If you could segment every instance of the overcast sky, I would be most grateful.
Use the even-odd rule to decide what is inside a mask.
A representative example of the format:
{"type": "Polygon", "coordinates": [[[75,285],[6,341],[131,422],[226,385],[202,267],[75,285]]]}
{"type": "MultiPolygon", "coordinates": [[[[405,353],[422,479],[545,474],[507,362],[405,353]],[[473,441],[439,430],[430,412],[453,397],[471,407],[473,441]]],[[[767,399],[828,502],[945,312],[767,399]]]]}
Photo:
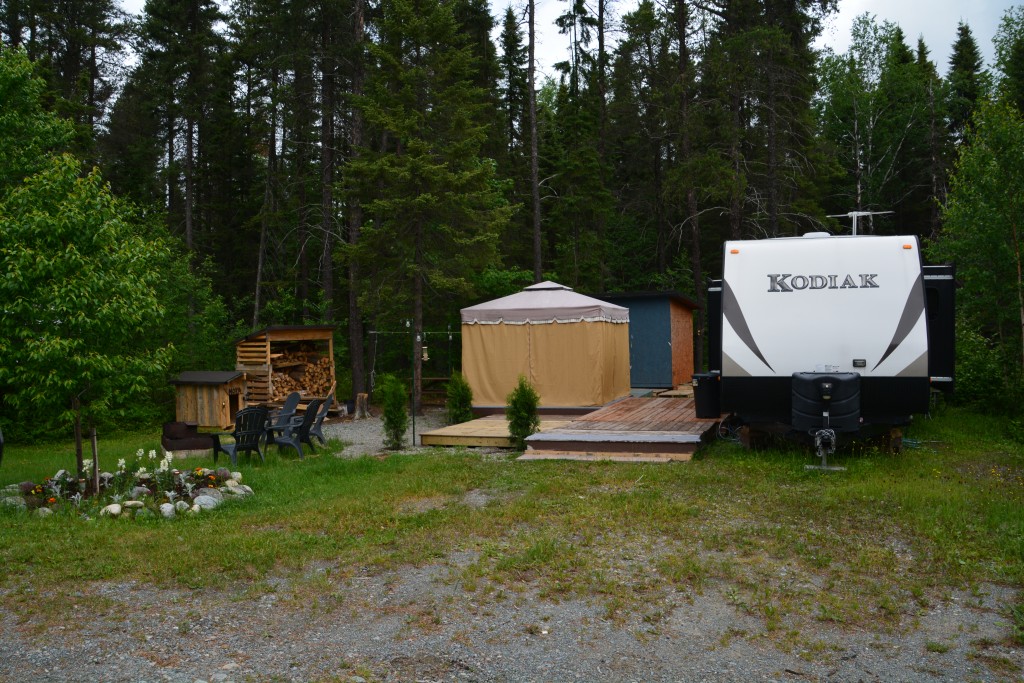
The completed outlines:
{"type": "Polygon", "coordinates": [[[854,18],[866,12],[874,15],[880,20],[891,20],[902,28],[911,49],[916,49],[918,37],[922,35],[941,76],[946,76],[951,48],[956,39],[957,26],[961,20],[968,24],[986,62],[990,67],[994,54],[992,39],[1006,10],[1019,3],[1006,0],[839,0],[839,14],[828,21],[824,34],[818,43],[818,47],[829,47],[840,53],[849,48],[850,30],[854,18]]]}
{"type": "MultiPolygon", "coordinates": [[[[818,47],[829,47],[837,52],[843,52],[848,48],[850,28],[855,17],[868,11],[880,20],[891,20],[901,26],[912,49],[916,47],[918,37],[922,35],[941,76],[946,74],[951,46],[955,40],[958,22],[962,20],[969,24],[988,66],[993,58],[992,38],[1005,11],[1017,3],[1006,0],[839,0],[839,13],[828,20],[823,36],[818,42],[818,47]]],[[[554,76],[553,64],[566,58],[567,38],[557,32],[553,20],[567,8],[567,0],[537,0],[538,48],[539,69],[542,74],[554,76]]],[[[496,38],[507,6],[522,8],[525,0],[489,0],[497,23],[496,38]]],[[[636,5],[636,0],[614,0],[613,13],[620,15],[636,5]]],[[[145,0],[122,0],[122,6],[129,12],[140,13],[145,0]]]]}

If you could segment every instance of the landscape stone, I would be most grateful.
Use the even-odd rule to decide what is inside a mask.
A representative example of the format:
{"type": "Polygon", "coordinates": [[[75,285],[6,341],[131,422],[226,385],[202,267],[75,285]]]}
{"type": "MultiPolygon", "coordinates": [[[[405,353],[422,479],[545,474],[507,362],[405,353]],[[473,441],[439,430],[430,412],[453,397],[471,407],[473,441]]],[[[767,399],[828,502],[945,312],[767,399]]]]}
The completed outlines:
{"type": "Polygon", "coordinates": [[[43,517],[47,517],[53,515],[53,510],[47,507],[39,507],[35,512],[36,516],[43,517]]]}
{"type": "Polygon", "coordinates": [[[141,486],[137,486],[132,489],[131,494],[131,498],[136,498],[144,497],[150,495],[150,491],[148,488],[141,486]]]}
{"type": "Polygon", "coordinates": [[[220,500],[219,500],[207,495],[201,495],[194,499],[194,503],[193,510],[197,506],[204,509],[214,509],[220,504],[220,500]]]}
{"type": "Polygon", "coordinates": [[[100,512],[100,516],[106,516],[117,517],[121,515],[122,511],[122,505],[114,503],[103,508],[100,512]]]}
{"type": "Polygon", "coordinates": [[[203,488],[201,489],[197,489],[192,492],[192,496],[194,500],[201,496],[205,496],[213,498],[219,502],[223,501],[223,495],[220,490],[213,488],[203,488]]]}
{"type": "Polygon", "coordinates": [[[145,507],[145,503],[141,501],[137,500],[130,500],[123,503],[123,508],[130,509],[137,509],[145,507]]]}
{"type": "Polygon", "coordinates": [[[241,483],[242,481],[242,473],[240,472],[232,472],[231,475],[231,479],[235,480],[236,482],[241,483]]]}
{"type": "Polygon", "coordinates": [[[188,502],[184,501],[177,501],[174,505],[175,510],[178,512],[185,512],[189,510],[191,506],[188,502]]]}
{"type": "Polygon", "coordinates": [[[22,509],[26,509],[26,503],[23,497],[19,496],[7,496],[2,499],[2,504],[6,507],[14,507],[22,509]]]}
{"type": "Polygon", "coordinates": [[[136,509],[134,513],[134,518],[150,518],[155,516],[151,510],[144,508],[136,509]]]}
{"type": "MultiPolygon", "coordinates": [[[[168,519],[176,517],[176,506],[170,503],[162,503],[159,508],[160,512],[163,517],[168,519]]],[[[187,503],[186,506],[187,509],[187,503]]]]}

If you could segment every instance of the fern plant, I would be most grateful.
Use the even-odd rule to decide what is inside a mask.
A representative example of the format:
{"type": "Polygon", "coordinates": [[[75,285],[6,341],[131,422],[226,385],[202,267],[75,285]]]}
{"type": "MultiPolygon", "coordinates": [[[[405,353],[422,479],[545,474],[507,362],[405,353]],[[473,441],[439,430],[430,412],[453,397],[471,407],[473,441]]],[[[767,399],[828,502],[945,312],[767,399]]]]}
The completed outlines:
{"type": "Polygon", "coordinates": [[[506,418],[508,422],[510,436],[515,448],[520,451],[525,450],[525,439],[538,431],[540,424],[538,412],[539,402],[539,396],[525,376],[520,375],[516,386],[506,399],[506,418]]]}
{"type": "Polygon", "coordinates": [[[446,416],[448,424],[457,424],[473,420],[472,403],[473,396],[471,387],[462,372],[454,371],[448,383],[446,391],[446,416]]]}

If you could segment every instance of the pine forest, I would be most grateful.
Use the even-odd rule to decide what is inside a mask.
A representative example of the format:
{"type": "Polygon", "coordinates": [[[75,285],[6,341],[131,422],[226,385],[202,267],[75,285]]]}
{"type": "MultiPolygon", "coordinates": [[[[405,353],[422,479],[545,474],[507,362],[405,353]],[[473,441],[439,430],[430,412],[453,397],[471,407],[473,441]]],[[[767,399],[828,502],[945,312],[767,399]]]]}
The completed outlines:
{"type": "Polygon", "coordinates": [[[339,397],[367,391],[379,373],[446,375],[458,368],[459,309],[549,279],[588,294],[672,289],[703,306],[707,279],[720,274],[723,240],[850,231],[850,211],[887,212],[860,218],[861,233],[918,235],[931,262],[956,262],[959,281],[959,399],[1013,412],[1022,394],[1024,292],[1019,231],[1024,224],[1024,6],[1008,10],[994,39],[995,59],[987,66],[969,25],[960,23],[948,63],[936,63],[923,39],[912,41],[897,24],[866,14],[856,19],[845,53],[815,46],[825,21],[837,11],[836,0],[666,0],[612,8],[606,0],[558,0],[557,32],[566,56],[549,78],[537,73],[535,0],[492,7],[478,0],[148,0],[140,15],[127,14],[116,0],[0,0],[0,312],[0,357],[80,320],[94,350],[66,374],[89,379],[82,386],[45,382],[46,367],[72,364],[69,350],[54,340],[44,361],[0,362],[1,421],[23,414],[47,394],[74,412],[87,397],[95,417],[109,420],[115,394],[163,397],[136,405],[166,406],[167,379],[174,372],[233,368],[233,341],[268,325],[334,324],[339,397]],[[53,283],[89,278],[104,293],[91,301],[53,283]],[[985,376],[1004,378],[1000,393],[974,382],[985,376]],[[102,212],[105,227],[84,234],[102,212]],[[5,303],[31,300],[27,310],[5,303]]]}

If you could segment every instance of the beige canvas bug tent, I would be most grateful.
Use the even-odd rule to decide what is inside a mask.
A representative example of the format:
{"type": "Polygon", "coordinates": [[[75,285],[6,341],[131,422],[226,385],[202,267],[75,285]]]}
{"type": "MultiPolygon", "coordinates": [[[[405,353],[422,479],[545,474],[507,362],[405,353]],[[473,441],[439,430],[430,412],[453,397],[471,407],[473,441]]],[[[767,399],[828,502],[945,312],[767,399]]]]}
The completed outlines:
{"type": "Polygon", "coordinates": [[[630,393],[628,309],[576,293],[570,288],[551,281],[530,286],[516,294],[462,309],[463,371],[472,389],[474,407],[503,406],[521,374],[528,379],[540,396],[540,405],[545,408],[558,407],[599,406],[630,393]]]}

